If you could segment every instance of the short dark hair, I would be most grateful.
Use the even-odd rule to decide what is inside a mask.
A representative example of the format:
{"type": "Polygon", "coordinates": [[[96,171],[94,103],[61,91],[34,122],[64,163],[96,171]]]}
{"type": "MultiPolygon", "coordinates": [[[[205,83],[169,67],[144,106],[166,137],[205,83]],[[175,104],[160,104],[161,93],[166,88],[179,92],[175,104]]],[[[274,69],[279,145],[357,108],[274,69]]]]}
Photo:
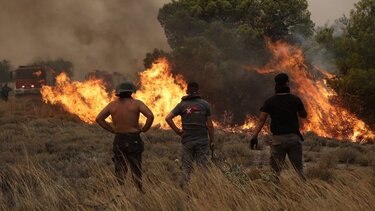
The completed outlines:
{"type": "Polygon", "coordinates": [[[189,82],[187,88],[187,92],[191,94],[191,93],[195,93],[199,91],[199,86],[197,82],[189,82]]]}
{"type": "Polygon", "coordinates": [[[134,93],[131,92],[121,92],[116,95],[116,96],[120,98],[121,99],[128,98],[132,98],[132,94],[134,93]]]}
{"type": "Polygon", "coordinates": [[[277,86],[278,85],[285,85],[288,81],[289,83],[289,78],[287,74],[284,73],[280,73],[276,75],[274,79],[277,86]]]}

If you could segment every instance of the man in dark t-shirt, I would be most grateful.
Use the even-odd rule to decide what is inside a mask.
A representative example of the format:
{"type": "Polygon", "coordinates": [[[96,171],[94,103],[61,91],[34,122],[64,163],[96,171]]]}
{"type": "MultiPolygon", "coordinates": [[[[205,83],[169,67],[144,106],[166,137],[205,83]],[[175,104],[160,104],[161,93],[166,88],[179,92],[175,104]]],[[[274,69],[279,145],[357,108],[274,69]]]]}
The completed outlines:
{"type": "Polygon", "coordinates": [[[273,135],[272,139],[270,163],[272,169],[278,177],[285,162],[286,154],[288,157],[301,179],[306,180],[303,173],[302,152],[302,144],[303,138],[300,132],[299,127],[298,117],[305,118],[307,117],[307,113],[302,102],[299,97],[291,94],[288,86],[289,80],[288,75],[283,73],[276,75],[275,80],[275,95],[265,101],[264,105],[260,109],[261,113],[259,122],[256,127],[253,135],[250,139],[250,146],[253,150],[257,144],[257,137],[263,126],[269,114],[271,118],[271,131],[273,135]]]}
{"type": "Polygon", "coordinates": [[[211,116],[211,109],[209,103],[201,98],[198,93],[199,87],[197,83],[193,82],[188,84],[187,95],[183,97],[180,103],[176,105],[176,106],[166,118],[168,124],[178,135],[182,137],[182,172],[181,187],[184,187],[188,183],[193,161],[195,160],[199,168],[203,170],[207,170],[208,159],[207,158],[209,154],[209,147],[214,147],[214,131],[211,116]],[[177,116],[181,116],[182,124],[182,129],[178,128],[173,121],[172,119],[177,116]]]}

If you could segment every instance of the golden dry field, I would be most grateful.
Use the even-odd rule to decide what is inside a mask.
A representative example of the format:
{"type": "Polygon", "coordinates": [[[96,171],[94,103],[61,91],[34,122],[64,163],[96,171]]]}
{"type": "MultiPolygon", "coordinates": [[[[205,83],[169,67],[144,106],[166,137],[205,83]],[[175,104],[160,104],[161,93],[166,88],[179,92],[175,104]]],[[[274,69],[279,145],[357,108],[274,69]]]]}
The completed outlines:
{"type": "MultiPolygon", "coordinates": [[[[125,186],[119,186],[113,174],[114,166],[111,160],[113,135],[106,132],[96,125],[88,125],[58,108],[42,103],[39,98],[31,97],[11,98],[8,103],[0,101],[0,210],[205,210],[360,210],[375,210],[375,146],[371,144],[362,145],[320,138],[312,134],[307,134],[304,146],[305,171],[308,180],[305,184],[299,180],[291,169],[283,171],[280,183],[273,182],[268,166],[269,148],[265,144],[261,145],[260,150],[250,151],[247,146],[246,134],[233,134],[217,131],[217,156],[228,163],[221,171],[214,163],[207,178],[195,172],[188,188],[184,191],[179,188],[180,160],[180,145],[178,137],[170,131],[154,129],[142,136],[145,142],[145,150],[143,158],[144,183],[146,194],[141,194],[135,189],[129,175],[125,186]]],[[[269,137],[261,137],[265,140],[269,137]]]]}

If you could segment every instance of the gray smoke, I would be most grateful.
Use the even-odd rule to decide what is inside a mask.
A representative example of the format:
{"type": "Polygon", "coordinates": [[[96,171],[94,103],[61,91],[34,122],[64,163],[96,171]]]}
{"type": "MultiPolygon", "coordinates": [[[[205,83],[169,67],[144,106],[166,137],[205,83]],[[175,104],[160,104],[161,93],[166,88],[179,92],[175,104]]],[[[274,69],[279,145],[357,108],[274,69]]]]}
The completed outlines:
{"type": "Polygon", "coordinates": [[[168,0],[45,0],[0,0],[0,58],[10,60],[14,67],[40,60],[61,58],[74,62],[76,75],[82,76],[87,70],[98,69],[117,71],[129,74],[137,71],[143,68],[142,63],[145,53],[151,51],[155,48],[169,49],[163,31],[157,20],[158,9],[168,0]]]}
{"type": "MultiPolygon", "coordinates": [[[[56,59],[61,57],[74,63],[76,75],[81,76],[86,72],[93,69],[99,69],[117,71],[130,74],[143,69],[142,61],[146,52],[150,52],[155,48],[169,50],[163,30],[156,18],[160,7],[171,0],[0,0],[0,59],[7,59],[11,61],[14,67],[30,63],[36,60],[56,59]]],[[[338,18],[349,11],[358,0],[350,0],[346,1],[336,0],[330,2],[323,0],[309,0],[313,21],[320,25],[324,24],[328,19],[332,20],[338,18]]],[[[320,52],[322,56],[326,56],[324,52],[320,52]]]]}

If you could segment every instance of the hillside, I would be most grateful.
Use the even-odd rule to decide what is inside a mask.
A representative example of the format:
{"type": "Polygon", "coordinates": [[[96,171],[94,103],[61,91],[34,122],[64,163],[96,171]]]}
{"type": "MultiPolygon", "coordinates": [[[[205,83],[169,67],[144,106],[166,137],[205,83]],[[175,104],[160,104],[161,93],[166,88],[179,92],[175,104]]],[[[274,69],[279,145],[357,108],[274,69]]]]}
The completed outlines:
{"type": "MultiPolygon", "coordinates": [[[[184,192],[178,186],[180,171],[180,145],[178,137],[171,132],[155,128],[142,136],[146,147],[143,159],[144,179],[146,194],[140,194],[133,186],[129,176],[125,186],[118,186],[113,174],[114,166],[111,160],[113,135],[106,132],[96,125],[89,125],[55,107],[42,103],[38,98],[25,97],[14,99],[7,103],[0,101],[0,210],[217,210],[375,210],[375,145],[363,145],[320,138],[312,134],[307,134],[304,146],[304,157],[307,182],[302,184],[291,169],[283,171],[280,184],[272,182],[268,166],[269,148],[263,143],[260,150],[252,151],[247,148],[246,134],[232,134],[219,131],[217,135],[218,147],[216,154],[220,161],[216,162],[221,169],[212,163],[211,172],[207,178],[194,174],[188,190],[184,192]]],[[[261,137],[262,141],[270,137],[261,137]]]]}

